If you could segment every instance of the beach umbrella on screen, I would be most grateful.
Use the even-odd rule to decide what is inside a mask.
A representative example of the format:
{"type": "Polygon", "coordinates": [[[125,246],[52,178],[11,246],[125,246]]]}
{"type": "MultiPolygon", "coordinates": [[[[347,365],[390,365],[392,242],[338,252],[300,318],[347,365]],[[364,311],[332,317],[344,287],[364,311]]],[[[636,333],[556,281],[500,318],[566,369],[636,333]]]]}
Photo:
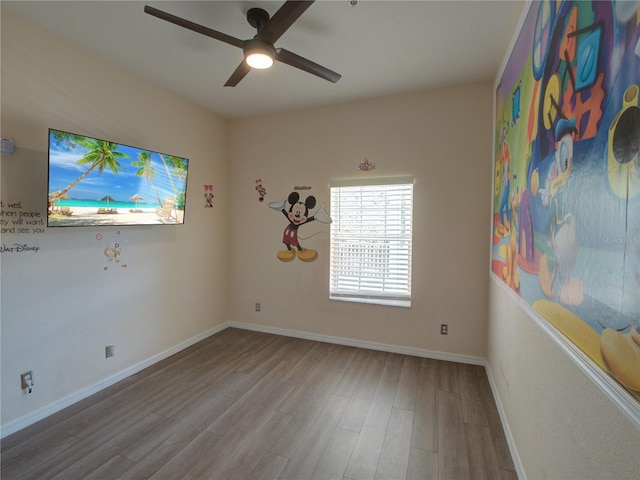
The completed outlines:
{"type": "Polygon", "coordinates": [[[134,201],[135,203],[135,208],[137,208],[137,202],[143,200],[143,197],[137,193],[131,197],[130,196],[129,201],[134,201]]]}
{"type": "Polygon", "coordinates": [[[107,203],[107,208],[109,205],[110,200],[112,202],[116,200],[112,197],[108,195],[104,197],[100,200],[104,202],[105,200],[107,203]]]}

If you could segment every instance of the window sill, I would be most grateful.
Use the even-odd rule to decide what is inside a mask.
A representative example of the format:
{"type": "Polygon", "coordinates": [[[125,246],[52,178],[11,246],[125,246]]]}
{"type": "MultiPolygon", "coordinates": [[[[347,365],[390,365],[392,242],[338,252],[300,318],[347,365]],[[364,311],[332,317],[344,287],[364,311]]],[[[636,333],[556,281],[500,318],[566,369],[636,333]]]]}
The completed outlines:
{"type": "Polygon", "coordinates": [[[331,294],[329,298],[331,300],[348,302],[370,304],[386,306],[410,308],[411,306],[411,299],[402,299],[392,298],[386,299],[375,297],[344,295],[331,294]]]}

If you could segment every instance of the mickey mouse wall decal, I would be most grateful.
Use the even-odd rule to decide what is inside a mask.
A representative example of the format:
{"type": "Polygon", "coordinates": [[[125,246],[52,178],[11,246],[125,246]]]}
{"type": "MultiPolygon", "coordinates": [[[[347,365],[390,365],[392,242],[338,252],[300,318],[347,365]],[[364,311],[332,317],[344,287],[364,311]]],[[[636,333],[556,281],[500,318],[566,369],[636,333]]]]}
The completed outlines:
{"type": "Polygon", "coordinates": [[[269,204],[270,208],[281,211],[285,216],[289,222],[283,233],[283,242],[287,249],[278,252],[277,256],[280,261],[289,262],[293,260],[297,257],[304,262],[311,262],[316,260],[318,256],[318,251],[304,248],[300,244],[298,238],[298,230],[300,226],[313,221],[329,224],[333,223],[325,208],[324,202],[314,216],[309,216],[309,210],[314,208],[316,204],[316,198],[313,196],[308,196],[302,203],[299,193],[293,191],[287,198],[283,198],[280,202],[273,202],[269,204]],[[286,209],[287,201],[290,205],[289,210],[286,209]]]}

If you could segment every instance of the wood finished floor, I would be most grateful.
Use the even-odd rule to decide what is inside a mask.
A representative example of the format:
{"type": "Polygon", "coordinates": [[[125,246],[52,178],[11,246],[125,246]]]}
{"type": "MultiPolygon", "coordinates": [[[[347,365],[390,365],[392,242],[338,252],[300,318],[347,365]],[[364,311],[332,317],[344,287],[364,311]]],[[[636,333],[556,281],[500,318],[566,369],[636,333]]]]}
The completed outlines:
{"type": "Polygon", "coordinates": [[[1,479],[251,479],[443,479],[517,479],[484,368],[480,367],[234,329],[227,329],[157,364],[2,440],[1,479]]]}

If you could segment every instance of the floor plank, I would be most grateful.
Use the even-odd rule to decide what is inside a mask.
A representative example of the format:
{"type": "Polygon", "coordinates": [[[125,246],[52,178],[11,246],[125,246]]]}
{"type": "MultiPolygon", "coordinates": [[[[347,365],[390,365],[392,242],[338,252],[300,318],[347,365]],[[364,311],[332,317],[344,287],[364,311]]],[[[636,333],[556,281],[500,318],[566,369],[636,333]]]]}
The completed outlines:
{"type": "Polygon", "coordinates": [[[358,433],[340,428],[336,428],[320,459],[317,464],[312,476],[312,480],[326,480],[341,479],[344,475],[345,471],[358,437],[358,433]]]}
{"type": "Polygon", "coordinates": [[[488,425],[488,421],[483,396],[479,387],[479,378],[476,371],[479,367],[472,365],[457,364],[460,393],[460,397],[462,402],[462,412],[465,423],[473,423],[479,425],[488,425]]]}
{"type": "Polygon", "coordinates": [[[406,478],[409,459],[413,420],[413,412],[397,408],[393,408],[387,429],[375,476],[376,479],[385,480],[404,479],[406,478]]]}
{"type": "Polygon", "coordinates": [[[438,454],[434,452],[422,450],[417,448],[410,448],[407,476],[407,480],[438,480],[438,454]]]}
{"type": "Polygon", "coordinates": [[[472,423],[465,423],[465,433],[469,462],[469,469],[472,474],[473,479],[484,480],[501,479],[501,471],[496,452],[491,432],[488,426],[483,426],[472,423]]]}
{"type": "Polygon", "coordinates": [[[52,428],[43,432],[42,434],[25,438],[19,447],[7,449],[1,456],[2,467],[0,474],[0,478],[17,478],[20,474],[27,473],[36,467],[51,460],[81,440],[61,430],[52,428]]]}
{"type": "Polygon", "coordinates": [[[297,445],[282,476],[285,478],[311,478],[321,457],[330,441],[336,428],[336,426],[346,407],[347,401],[345,397],[337,395],[332,395],[322,411],[310,426],[305,435],[297,439],[297,445]]]}
{"type": "Polygon", "coordinates": [[[359,437],[345,473],[345,477],[355,480],[360,479],[369,480],[374,478],[380,454],[382,450],[387,428],[395,398],[402,360],[399,355],[389,354],[387,360],[359,437]]]}
{"type": "Polygon", "coordinates": [[[394,407],[410,411],[414,411],[418,392],[420,368],[420,359],[416,357],[406,356],[404,359],[403,365],[395,400],[394,401],[394,407]]]}
{"type": "Polygon", "coordinates": [[[355,386],[346,411],[338,427],[360,433],[384,368],[384,353],[371,351],[366,366],[357,380],[354,379],[355,386]]]}
{"type": "Polygon", "coordinates": [[[412,446],[420,449],[437,453],[438,451],[438,374],[440,362],[430,359],[421,359],[416,406],[414,414],[414,424],[412,434],[412,446]]]}
{"type": "Polygon", "coordinates": [[[135,462],[135,465],[120,476],[120,480],[125,480],[144,479],[149,478],[164,467],[168,463],[177,456],[200,435],[203,431],[197,419],[195,419],[184,424],[174,433],[168,437],[141,459],[135,462]]]}
{"type": "Polygon", "coordinates": [[[211,464],[212,459],[218,458],[217,453],[223,444],[221,435],[207,431],[202,431],[190,442],[186,445],[159,469],[148,478],[153,479],[159,479],[204,478],[202,474],[211,464]]]}
{"type": "Polygon", "coordinates": [[[439,477],[445,479],[470,480],[471,478],[469,466],[461,400],[460,396],[448,391],[440,391],[438,398],[439,448],[439,477]]]}
{"type": "Polygon", "coordinates": [[[215,459],[210,459],[206,469],[196,478],[207,479],[243,479],[248,477],[258,466],[274,440],[278,427],[288,416],[273,409],[264,409],[261,414],[254,417],[254,421],[248,428],[231,430],[221,437],[223,444],[217,449],[215,459]]]}
{"type": "Polygon", "coordinates": [[[300,480],[341,479],[494,479],[513,480],[517,477],[484,368],[429,359],[228,328],[112,386],[2,440],[1,473],[3,480],[82,479],[200,479],[227,478],[300,480]]]}
{"type": "Polygon", "coordinates": [[[282,472],[286,466],[289,459],[285,457],[277,455],[269,451],[267,451],[247,477],[247,480],[271,480],[279,478],[282,472]]]}
{"type": "Polygon", "coordinates": [[[119,480],[125,472],[132,468],[136,463],[119,455],[113,457],[99,468],[94,470],[84,478],[87,480],[119,480]]]}

